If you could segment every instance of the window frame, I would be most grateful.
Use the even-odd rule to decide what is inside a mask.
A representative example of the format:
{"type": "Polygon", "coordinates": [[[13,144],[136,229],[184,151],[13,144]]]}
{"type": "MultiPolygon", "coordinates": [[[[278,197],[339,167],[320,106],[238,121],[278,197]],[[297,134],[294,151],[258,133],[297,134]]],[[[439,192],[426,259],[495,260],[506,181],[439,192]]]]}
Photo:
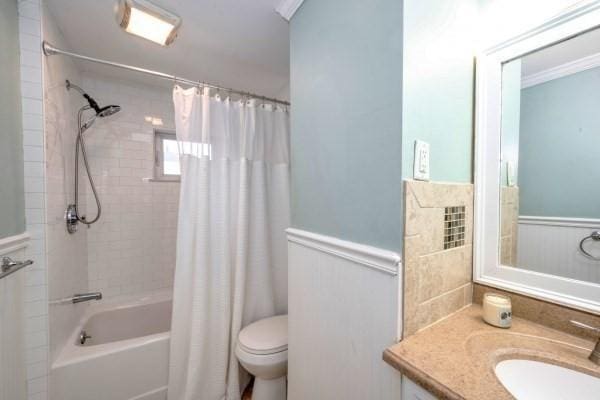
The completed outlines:
{"type": "Polygon", "coordinates": [[[164,174],[164,164],[163,141],[166,140],[176,140],[176,135],[175,131],[163,129],[154,129],[154,180],[157,181],[180,182],[181,175],[164,174]]]}

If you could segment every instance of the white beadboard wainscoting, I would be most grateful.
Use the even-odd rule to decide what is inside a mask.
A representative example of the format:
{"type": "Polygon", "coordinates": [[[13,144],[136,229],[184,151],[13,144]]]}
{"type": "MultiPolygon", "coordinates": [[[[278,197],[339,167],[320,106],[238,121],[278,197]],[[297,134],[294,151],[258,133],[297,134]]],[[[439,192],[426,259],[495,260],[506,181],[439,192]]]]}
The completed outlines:
{"type": "MultiPolygon", "coordinates": [[[[600,261],[594,261],[584,256],[579,249],[579,244],[581,240],[595,230],[600,230],[600,219],[559,218],[545,217],[519,216],[517,259],[518,267],[568,278],[600,284],[600,261]]],[[[584,245],[585,249],[593,255],[600,257],[600,243],[588,239],[584,245]]]]}
{"type": "MultiPolygon", "coordinates": [[[[26,332],[25,321],[25,276],[28,266],[18,271],[1,279],[0,280],[0,400],[25,400],[27,396],[27,379],[24,337],[26,332]]],[[[25,261],[25,248],[30,240],[27,233],[0,239],[0,257],[9,257],[16,261],[25,261]]]]}
{"type": "Polygon", "coordinates": [[[401,289],[400,256],[396,253],[295,229],[288,229],[289,289],[289,327],[288,400],[362,399],[397,400],[401,395],[401,378],[399,373],[382,361],[382,353],[384,349],[398,340],[401,329],[401,289]]]}

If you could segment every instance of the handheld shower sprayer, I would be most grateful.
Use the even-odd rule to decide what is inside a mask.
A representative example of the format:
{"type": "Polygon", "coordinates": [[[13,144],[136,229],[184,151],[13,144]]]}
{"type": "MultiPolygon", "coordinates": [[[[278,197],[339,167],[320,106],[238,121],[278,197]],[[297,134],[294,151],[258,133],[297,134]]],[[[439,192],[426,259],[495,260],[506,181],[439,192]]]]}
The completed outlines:
{"type": "Polygon", "coordinates": [[[66,80],[66,90],[75,89],[87,100],[88,104],[80,108],[78,112],[78,131],[76,140],[75,159],[74,194],[74,204],[69,204],[65,215],[68,233],[76,233],[78,221],[88,226],[98,221],[101,214],[101,205],[94,181],[91,175],[86,151],[83,133],[89,129],[98,117],[102,118],[110,116],[120,111],[121,107],[117,105],[109,105],[104,107],[100,107],[97,102],[80,87],[66,80]],[[79,159],[80,149],[87,175],[95,200],[97,208],[97,214],[93,219],[89,220],[84,216],[80,215],[78,210],[79,200],[79,159]],[[93,110],[94,114],[84,124],[83,119],[84,112],[88,110],[93,110]]]}

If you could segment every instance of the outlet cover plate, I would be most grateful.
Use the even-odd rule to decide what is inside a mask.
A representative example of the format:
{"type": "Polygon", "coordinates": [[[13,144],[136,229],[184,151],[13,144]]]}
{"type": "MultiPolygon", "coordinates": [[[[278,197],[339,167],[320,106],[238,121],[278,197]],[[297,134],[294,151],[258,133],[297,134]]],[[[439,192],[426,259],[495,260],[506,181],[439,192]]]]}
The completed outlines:
{"type": "Polygon", "coordinates": [[[413,177],[415,180],[430,181],[430,147],[429,143],[420,140],[416,140],[414,150],[414,162],[413,177]]]}

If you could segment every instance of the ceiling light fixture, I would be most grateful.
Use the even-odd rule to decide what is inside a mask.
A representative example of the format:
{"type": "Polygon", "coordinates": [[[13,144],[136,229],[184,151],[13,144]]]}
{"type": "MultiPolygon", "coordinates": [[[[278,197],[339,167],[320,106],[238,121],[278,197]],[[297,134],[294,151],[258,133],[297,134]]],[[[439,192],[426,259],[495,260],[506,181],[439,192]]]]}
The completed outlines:
{"type": "Polygon", "coordinates": [[[171,44],[177,36],[177,32],[181,24],[181,18],[175,14],[164,9],[146,0],[118,0],[116,11],[117,23],[127,32],[139,36],[164,46],[171,44]]]}

